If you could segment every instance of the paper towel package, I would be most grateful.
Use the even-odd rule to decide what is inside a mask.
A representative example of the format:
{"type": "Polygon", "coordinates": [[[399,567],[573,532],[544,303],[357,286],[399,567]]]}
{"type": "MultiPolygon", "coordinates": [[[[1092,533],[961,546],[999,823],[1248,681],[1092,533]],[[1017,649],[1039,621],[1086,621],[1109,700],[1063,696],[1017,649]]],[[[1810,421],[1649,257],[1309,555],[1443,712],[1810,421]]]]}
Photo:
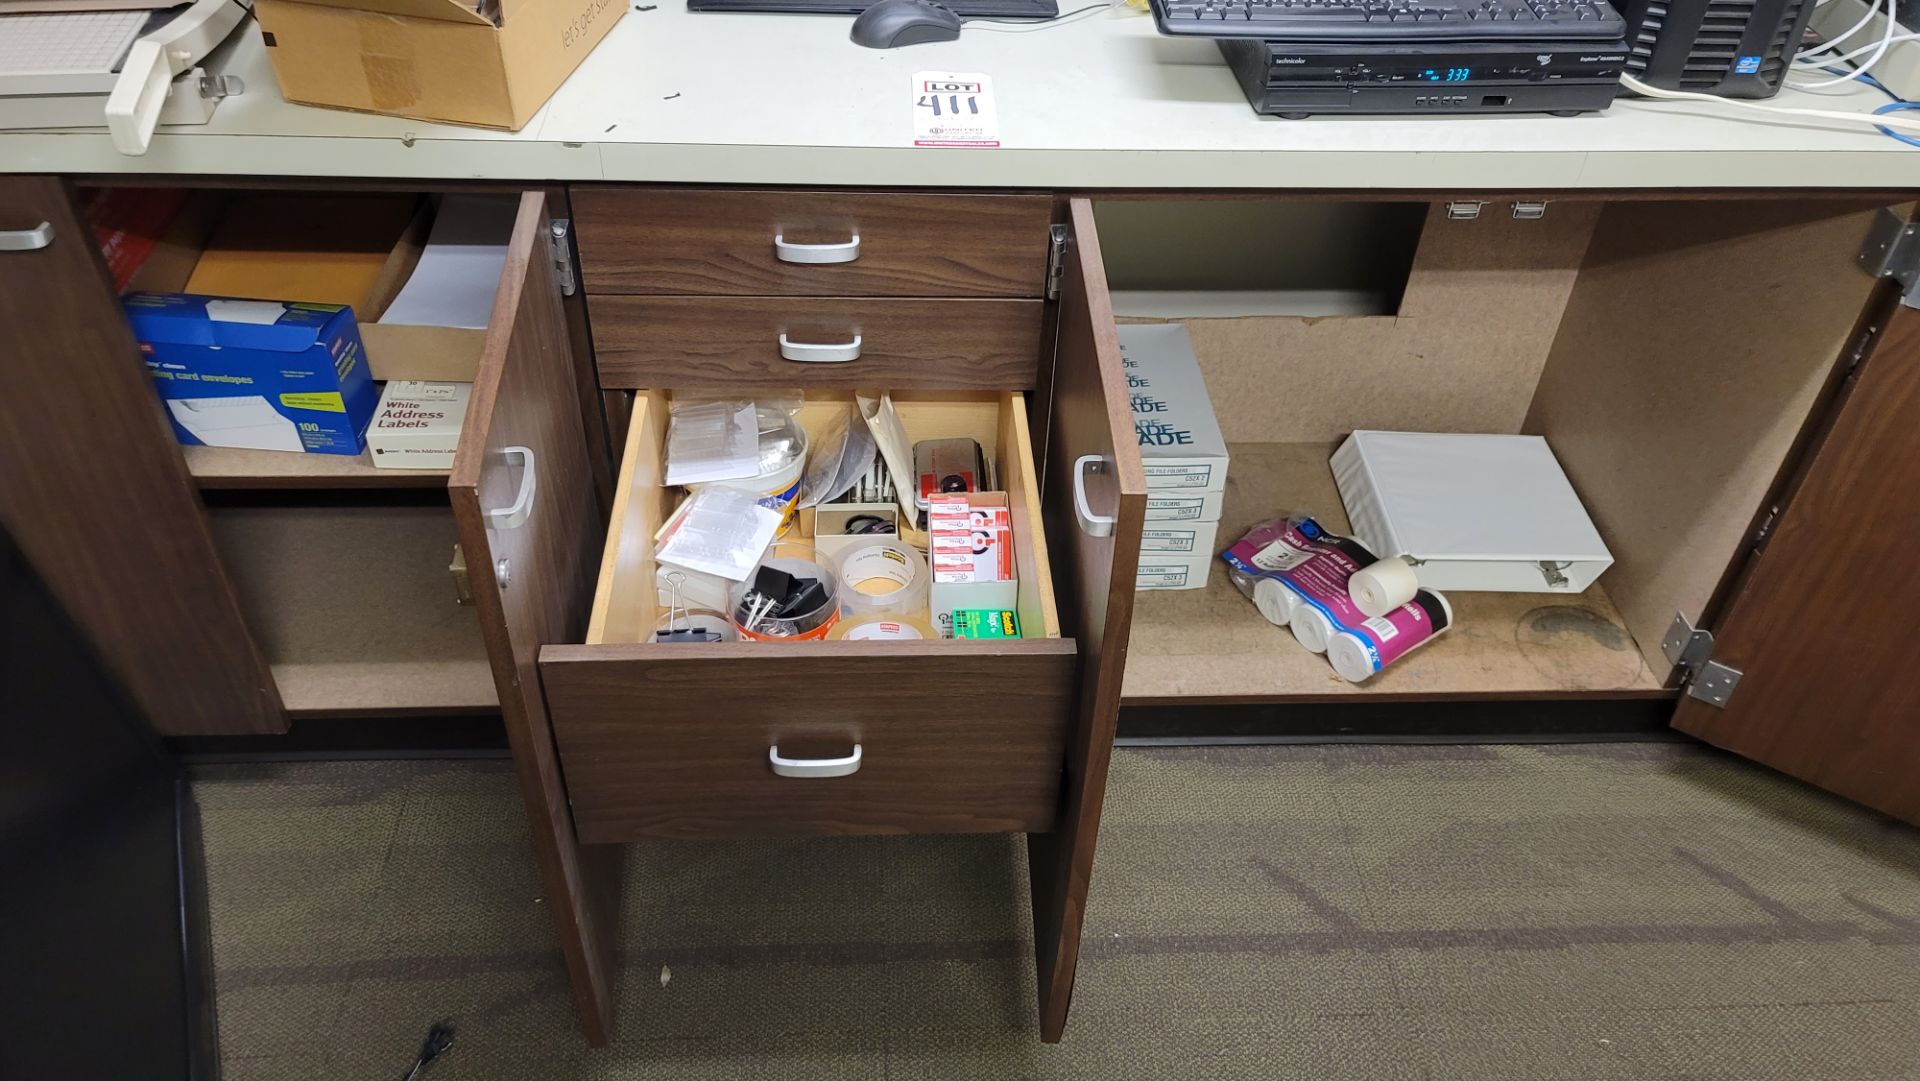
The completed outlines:
{"type": "Polygon", "coordinates": [[[1420,586],[1436,590],[1579,593],[1589,587],[1613,559],[1545,440],[1535,436],[1354,431],[1335,453],[1330,464],[1355,537],[1382,558],[1402,554],[1415,561],[1420,586]]]}
{"type": "Polygon", "coordinates": [[[1159,494],[1202,495],[1224,490],[1228,460],[1227,446],[1216,419],[1186,328],[1177,324],[1120,326],[1118,336],[1150,498],[1159,494]]]}

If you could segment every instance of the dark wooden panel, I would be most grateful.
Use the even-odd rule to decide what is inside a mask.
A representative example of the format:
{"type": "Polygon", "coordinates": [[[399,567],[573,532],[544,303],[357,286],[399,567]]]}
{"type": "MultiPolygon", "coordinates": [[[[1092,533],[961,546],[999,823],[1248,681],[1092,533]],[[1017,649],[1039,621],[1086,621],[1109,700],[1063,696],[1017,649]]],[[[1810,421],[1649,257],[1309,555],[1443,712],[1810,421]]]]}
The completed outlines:
{"type": "Polygon", "coordinates": [[[1137,446],[1125,377],[1090,202],[1077,198],[1069,203],[1070,240],[1059,308],[1043,498],[1063,630],[1080,641],[1079,694],[1067,759],[1062,809],[1055,830],[1028,836],[1042,1038],[1051,1043],[1063,1036],[1070,1003],[1112,745],[1116,733],[1146,498],[1146,481],[1137,446]],[[1117,518],[1109,536],[1095,537],[1079,526],[1075,506],[1075,462],[1087,454],[1102,458],[1102,471],[1084,477],[1090,510],[1117,518]]]}
{"type": "Polygon", "coordinates": [[[1068,639],[1034,639],[1015,642],[833,642],[548,648],[541,664],[579,830],[590,840],[1044,830],[1057,813],[1060,767],[1074,702],[1075,647],[1068,639]],[[855,742],[862,745],[861,769],[846,777],[797,779],[773,775],[767,753],[777,743],[785,755],[844,756],[855,742]]]}
{"type": "Polygon", "coordinates": [[[1862,362],[1824,438],[1818,442],[1763,552],[1757,556],[1715,628],[1714,659],[1744,672],[1725,709],[1689,697],[1682,698],[1673,723],[1684,732],[1905,820],[1920,823],[1920,639],[1913,630],[1920,606],[1920,575],[1914,568],[1915,527],[1920,521],[1920,328],[1920,311],[1897,305],[1877,348],[1862,362]]]}
{"type": "Polygon", "coordinates": [[[594,1045],[610,1039],[621,850],[581,845],[575,834],[536,668],[537,652],[543,643],[578,640],[584,633],[597,561],[602,517],[586,440],[561,299],[545,244],[547,214],[544,197],[534,192],[523,197],[448,487],[523,797],[528,811],[532,840],[574,986],[583,1029],[594,1045]],[[512,505],[526,469],[508,447],[528,447],[534,452],[535,498],[525,523],[507,529],[490,526],[484,509],[512,505]]]}
{"type": "Polygon", "coordinates": [[[1048,196],[739,191],[634,188],[630,187],[574,187],[572,198],[587,292],[627,294],[981,296],[1038,297],[1043,293],[1051,202],[1048,196]],[[861,236],[858,259],[844,264],[815,265],[784,263],[775,257],[775,233],[796,244],[833,244],[861,236]]]}
{"type": "Polygon", "coordinates": [[[53,229],[53,243],[41,250],[0,253],[0,323],[9,339],[0,353],[0,506],[0,520],[158,732],[172,737],[283,732],[287,724],[266,663],[245,626],[233,588],[216,554],[193,484],[125,323],[89,231],[77,218],[60,183],[52,178],[0,177],[0,229],[29,229],[46,221],[53,229]]]}
{"type": "Polygon", "coordinates": [[[1042,301],[808,298],[596,297],[592,301],[601,384],[610,388],[703,387],[746,388],[814,387],[819,388],[887,387],[895,389],[1008,390],[1034,386],[1044,310],[1042,301]],[[862,337],[861,355],[853,361],[820,363],[783,359],[777,339],[784,333],[793,343],[840,344],[862,337]]]}

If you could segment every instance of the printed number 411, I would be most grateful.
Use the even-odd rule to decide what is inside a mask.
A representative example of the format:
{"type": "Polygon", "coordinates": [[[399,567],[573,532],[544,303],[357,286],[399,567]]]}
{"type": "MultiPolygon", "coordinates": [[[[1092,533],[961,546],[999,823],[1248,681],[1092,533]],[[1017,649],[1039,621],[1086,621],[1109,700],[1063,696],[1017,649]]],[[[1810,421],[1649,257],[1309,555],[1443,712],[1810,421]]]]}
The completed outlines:
{"type": "MultiPolygon", "coordinates": [[[[942,95],[936,94],[922,94],[916,103],[918,107],[931,109],[935,117],[943,115],[943,100],[947,112],[957,116],[962,112],[962,97],[957,94],[942,95]]],[[[964,98],[966,113],[978,115],[979,111],[977,96],[969,95],[964,98]]]]}

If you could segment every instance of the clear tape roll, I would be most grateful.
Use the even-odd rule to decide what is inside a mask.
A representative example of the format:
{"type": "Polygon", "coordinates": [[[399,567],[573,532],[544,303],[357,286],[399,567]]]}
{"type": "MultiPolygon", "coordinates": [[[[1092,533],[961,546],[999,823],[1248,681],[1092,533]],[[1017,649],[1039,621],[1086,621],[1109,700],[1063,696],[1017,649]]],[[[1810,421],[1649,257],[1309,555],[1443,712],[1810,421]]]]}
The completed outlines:
{"type": "Polygon", "coordinates": [[[869,613],[844,619],[834,625],[828,636],[831,640],[932,640],[940,637],[930,622],[918,615],[896,615],[869,613]]]}
{"type": "Polygon", "coordinates": [[[847,545],[839,553],[839,597],[842,613],[849,617],[867,614],[908,615],[925,614],[928,609],[931,576],[925,558],[916,549],[890,539],[876,539],[847,545]]]}
{"type": "Polygon", "coordinates": [[[1404,557],[1397,556],[1377,561],[1356,571],[1348,581],[1348,593],[1353,602],[1368,618],[1380,617],[1413,600],[1419,586],[1417,574],[1413,567],[1404,557]]]}

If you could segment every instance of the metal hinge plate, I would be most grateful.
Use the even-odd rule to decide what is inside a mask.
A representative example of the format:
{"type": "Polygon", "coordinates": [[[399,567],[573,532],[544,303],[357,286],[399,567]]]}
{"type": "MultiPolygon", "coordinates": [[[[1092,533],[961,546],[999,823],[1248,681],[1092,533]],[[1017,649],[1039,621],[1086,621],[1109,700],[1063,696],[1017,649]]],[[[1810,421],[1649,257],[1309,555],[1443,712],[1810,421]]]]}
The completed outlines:
{"type": "Polygon", "coordinates": [[[1715,643],[1711,632],[1694,627],[1683,613],[1677,613],[1662,641],[1663,655],[1686,674],[1686,695],[1724,709],[1742,675],[1742,671],[1710,658],[1715,643]]]}
{"type": "Polygon", "coordinates": [[[1773,505],[1768,508],[1767,514],[1755,531],[1752,540],[1752,547],[1755,552],[1762,551],[1770,539],[1781,513],[1781,508],[1777,505],[1773,505]]]}
{"type": "Polygon", "coordinates": [[[1915,296],[1915,285],[1920,282],[1920,228],[1892,210],[1883,208],[1876,214],[1858,256],[1858,264],[1873,277],[1894,279],[1902,287],[1902,303],[1911,306],[1920,306],[1915,296]]]}
{"type": "Polygon", "coordinates": [[[1068,231],[1067,226],[1063,224],[1051,225],[1049,246],[1044,287],[1044,294],[1047,300],[1057,299],[1060,293],[1064,276],[1068,231]]]}
{"type": "Polygon", "coordinates": [[[1538,220],[1544,218],[1548,204],[1544,201],[1517,201],[1512,204],[1511,212],[1514,219],[1523,220],[1538,220]]]}
{"type": "Polygon", "coordinates": [[[464,606],[474,604],[469,575],[463,549],[456,543],[452,550],[452,555],[448,569],[453,582],[455,603],[464,606]]]}
{"type": "Polygon", "coordinates": [[[576,292],[577,284],[571,238],[571,224],[569,219],[550,219],[548,236],[551,256],[563,296],[572,296],[576,292]]]}
{"type": "Polygon", "coordinates": [[[1445,206],[1445,217],[1449,220],[1461,221],[1478,219],[1485,204],[1483,201],[1471,200],[1455,200],[1448,202],[1445,206]]]}

